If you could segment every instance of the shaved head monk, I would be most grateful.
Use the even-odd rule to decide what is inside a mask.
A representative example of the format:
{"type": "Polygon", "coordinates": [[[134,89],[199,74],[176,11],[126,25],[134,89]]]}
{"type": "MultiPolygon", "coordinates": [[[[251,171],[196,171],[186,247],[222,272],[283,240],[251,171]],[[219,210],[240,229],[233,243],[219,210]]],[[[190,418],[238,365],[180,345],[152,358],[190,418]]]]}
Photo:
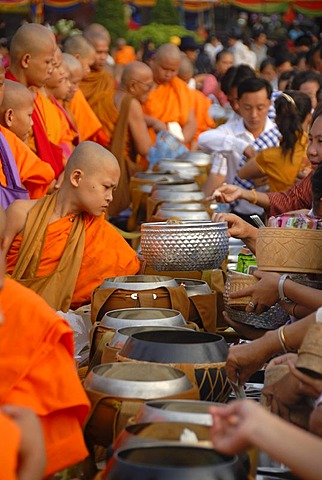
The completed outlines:
{"type": "MultiPolygon", "coordinates": [[[[9,405],[31,408],[38,416],[41,423],[44,438],[46,454],[46,467],[42,478],[46,478],[54,473],[83,460],[87,455],[81,427],[89,411],[89,403],[76,372],[74,361],[74,342],[73,333],[66,321],[56,314],[41,297],[9,278],[4,278],[5,264],[3,247],[4,243],[5,217],[1,210],[0,215],[0,296],[2,315],[0,327],[0,368],[3,373],[0,388],[0,406],[9,405]]],[[[32,461],[41,463],[43,471],[43,460],[36,455],[32,461]]],[[[1,478],[18,478],[18,476],[5,477],[1,462],[1,478]]],[[[36,471],[34,467],[35,476],[31,475],[19,478],[37,479],[36,471]]],[[[32,448],[38,449],[37,443],[33,443],[32,448]]],[[[36,428],[36,425],[30,424],[30,428],[36,428]]],[[[43,454],[42,448],[38,453],[43,454]]]]}
{"type": "Polygon", "coordinates": [[[90,140],[94,141],[104,146],[108,145],[109,138],[96,114],[86,99],[82,91],[79,87],[80,82],[86,75],[90,74],[90,66],[94,63],[96,54],[93,46],[81,35],[75,35],[66,39],[64,43],[64,50],[65,62],[69,69],[71,77],[70,76],[71,86],[70,97],[64,103],[64,107],[71,115],[76,124],[79,135],[81,141],[90,140]],[[81,72],[78,65],[81,65],[81,72]]]}
{"type": "Polygon", "coordinates": [[[29,197],[34,198],[40,198],[44,196],[54,180],[54,172],[50,165],[40,160],[29,148],[24,142],[32,125],[31,117],[33,109],[33,96],[29,90],[21,84],[4,79],[4,70],[1,63],[0,68],[0,183],[1,196],[0,207],[5,208],[16,199],[29,197]]]}
{"type": "Polygon", "coordinates": [[[108,55],[110,43],[110,36],[108,31],[102,26],[98,24],[92,24],[85,28],[83,35],[95,49],[95,60],[91,68],[91,73],[85,76],[80,84],[80,87],[90,105],[91,106],[101,122],[103,123],[97,110],[98,96],[102,94],[103,92],[106,93],[114,90],[114,78],[106,71],[107,63],[106,63],[108,55]]]}
{"type": "MultiPolygon", "coordinates": [[[[197,124],[197,130],[192,141],[190,145],[190,150],[197,150],[198,144],[197,142],[199,134],[211,128],[215,128],[215,124],[214,120],[210,117],[209,113],[209,109],[212,103],[210,98],[206,97],[202,92],[196,89],[190,89],[190,95],[193,101],[194,112],[197,124]]],[[[188,85],[192,77],[193,79],[194,71],[193,65],[187,56],[182,56],[178,74],[179,79],[180,78],[188,85]]]]}
{"type": "Polygon", "coordinates": [[[151,145],[151,141],[148,132],[141,105],[147,98],[149,92],[153,86],[153,78],[151,69],[145,64],[141,62],[132,62],[125,66],[120,83],[116,91],[104,92],[100,95],[97,95],[97,104],[95,104],[95,109],[101,121],[111,140],[108,147],[116,156],[119,162],[121,171],[120,187],[115,194],[109,210],[110,216],[115,216],[130,205],[129,178],[134,173],[143,169],[143,165],[139,163],[139,155],[143,157],[147,156],[151,145]],[[123,151],[119,151],[119,146],[123,144],[122,140],[125,136],[125,142],[123,151]]]}
{"type": "Polygon", "coordinates": [[[180,128],[181,133],[178,137],[182,142],[186,144],[191,142],[196,132],[196,123],[193,105],[188,87],[182,80],[177,77],[181,60],[181,54],[179,48],[172,44],[168,43],[159,47],[151,64],[155,84],[155,88],[151,91],[147,100],[143,105],[143,109],[148,126],[150,127],[149,131],[153,144],[156,137],[156,133],[163,130],[171,129],[171,122],[175,122],[180,128]]]}
{"type": "Polygon", "coordinates": [[[7,256],[7,270],[16,280],[38,292],[54,309],[67,311],[70,307],[74,308],[90,301],[92,291],[108,277],[137,274],[140,264],[135,251],[131,248],[116,230],[105,219],[105,215],[119,181],[120,171],[116,158],[104,148],[92,142],[82,142],[75,149],[66,165],[64,180],[59,191],[39,201],[18,201],[13,203],[7,211],[8,223],[6,234],[6,243],[11,246],[7,256]]]}
{"type": "Polygon", "coordinates": [[[57,47],[53,33],[45,27],[38,24],[28,23],[20,27],[13,36],[10,47],[10,69],[6,73],[7,78],[21,83],[36,92],[34,105],[32,135],[30,135],[28,143],[31,149],[44,161],[48,162],[54,170],[57,179],[64,169],[62,149],[53,143],[47,134],[46,125],[46,113],[39,90],[49,79],[53,71],[55,59],[55,54],[57,47]]]}

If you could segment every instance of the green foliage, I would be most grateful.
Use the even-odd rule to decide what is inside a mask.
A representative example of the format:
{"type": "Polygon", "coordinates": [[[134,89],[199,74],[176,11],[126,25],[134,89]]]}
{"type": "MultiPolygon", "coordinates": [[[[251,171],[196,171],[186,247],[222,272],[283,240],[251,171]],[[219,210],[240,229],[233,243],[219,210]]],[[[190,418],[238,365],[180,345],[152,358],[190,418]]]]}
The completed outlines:
{"type": "Polygon", "coordinates": [[[111,36],[112,42],[114,44],[116,39],[122,37],[126,37],[127,33],[127,28],[125,20],[125,13],[124,6],[122,0],[97,0],[95,11],[94,21],[104,26],[109,32],[111,36]]]}
{"type": "Polygon", "coordinates": [[[127,38],[128,43],[132,45],[136,50],[140,47],[141,42],[145,40],[150,39],[154,42],[156,47],[168,42],[172,36],[176,36],[181,37],[187,35],[191,35],[195,36],[196,40],[199,41],[197,36],[192,32],[187,30],[183,27],[178,25],[164,25],[156,23],[152,23],[148,25],[140,28],[140,29],[135,31],[133,30],[128,31],[127,38]]]}
{"type": "Polygon", "coordinates": [[[179,14],[177,8],[173,4],[172,0],[157,0],[155,7],[153,8],[152,17],[153,22],[165,25],[179,25],[179,14]]]}

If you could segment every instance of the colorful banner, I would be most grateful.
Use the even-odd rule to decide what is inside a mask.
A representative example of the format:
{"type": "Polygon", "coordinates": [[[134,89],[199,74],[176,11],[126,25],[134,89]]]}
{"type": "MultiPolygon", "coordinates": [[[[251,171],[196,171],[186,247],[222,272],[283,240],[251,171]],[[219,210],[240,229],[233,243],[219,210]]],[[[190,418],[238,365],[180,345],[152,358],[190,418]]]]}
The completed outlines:
{"type": "Polygon", "coordinates": [[[11,13],[9,12],[25,13],[29,11],[30,7],[30,1],[24,0],[4,0],[0,1],[0,13],[11,13]]]}

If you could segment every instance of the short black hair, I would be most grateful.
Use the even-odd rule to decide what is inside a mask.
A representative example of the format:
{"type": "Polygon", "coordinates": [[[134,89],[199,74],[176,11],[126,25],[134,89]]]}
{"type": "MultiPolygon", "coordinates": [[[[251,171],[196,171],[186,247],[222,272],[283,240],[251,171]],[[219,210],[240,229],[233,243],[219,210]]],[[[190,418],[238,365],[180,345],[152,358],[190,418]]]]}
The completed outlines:
{"type": "Polygon", "coordinates": [[[296,73],[295,77],[293,79],[292,84],[292,88],[295,90],[299,90],[301,85],[307,82],[316,82],[320,87],[321,89],[322,83],[322,77],[319,73],[308,70],[307,71],[303,71],[296,73]]]}
{"type": "Polygon", "coordinates": [[[267,66],[272,65],[275,69],[275,60],[271,57],[268,57],[264,58],[260,64],[259,70],[261,74],[263,71],[267,66]]]}
{"type": "Polygon", "coordinates": [[[268,99],[270,99],[273,91],[271,84],[265,79],[255,77],[253,78],[248,78],[239,84],[237,92],[238,92],[237,98],[240,99],[244,93],[252,93],[257,92],[263,89],[266,89],[268,99]]]}
{"type": "Polygon", "coordinates": [[[231,66],[223,76],[221,80],[221,88],[223,92],[228,96],[230,91],[233,87],[238,88],[239,84],[248,78],[255,78],[256,76],[255,70],[249,66],[244,64],[237,66],[231,66]]]}

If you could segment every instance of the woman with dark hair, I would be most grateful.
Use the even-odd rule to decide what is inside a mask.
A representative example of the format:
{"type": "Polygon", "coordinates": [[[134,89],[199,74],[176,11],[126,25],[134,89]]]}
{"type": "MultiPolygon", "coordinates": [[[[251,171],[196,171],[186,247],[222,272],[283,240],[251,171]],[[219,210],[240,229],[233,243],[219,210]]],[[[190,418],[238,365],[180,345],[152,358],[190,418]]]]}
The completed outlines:
{"type": "Polygon", "coordinates": [[[238,176],[243,179],[254,179],[267,175],[269,181],[270,191],[282,191],[287,189],[293,185],[300,171],[307,166],[308,162],[306,158],[306,150],[308,142],[307,130],[311,119],[311,101],[307,94],[297,91],[290,90],[282,93],[275,101],[276,115],[276,123],[282,136],[281,142],[279,147],[272,147],[264,150],[257,154],[255,158],[250,159],[238,172],[238,176]]]}
{"type": "Polygon", "coordinates": [[[270,57],[266,57],[261,63],[259,67],[259,77],[265,79],[270,82],[273,88],[277,90],[277,76],[274,59],[270,57]]]}
{"type": "Polygon", "coordinates": [[[202,91],[206,96],[214,95],[222,106],[226,106],[228,103],[227,97],[221,88],[221,80],[223,76],[233,64],[233,55],[227,50],[222,50],[216,55],[214,65],[215,69],[214,74],[208,74],[203,76],[202,91]]]}

